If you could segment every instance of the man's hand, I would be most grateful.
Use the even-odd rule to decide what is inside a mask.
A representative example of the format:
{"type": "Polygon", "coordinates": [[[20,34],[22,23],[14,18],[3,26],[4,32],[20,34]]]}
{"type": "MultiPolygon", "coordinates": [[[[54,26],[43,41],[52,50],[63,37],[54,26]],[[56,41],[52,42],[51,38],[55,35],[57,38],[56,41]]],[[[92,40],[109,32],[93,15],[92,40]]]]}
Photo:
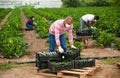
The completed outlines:
{"type": "Polygon", "coordinates": [[[78,49],[73,45],[71,45],[72,50],[73,49],[78,49]]]}
{"type": "Polygon", "coordinates": [[[98,28],[91,26],[91,30],[92,29],[94,30],[98,28]]]}
{"type": "Polygon", "coordinates": [[[37,23],[34,23],[35,26],[37,26],[37,23]]]}
{"type": "Polygon", "coordinates": [[[58,48],[58,49],[60,53],[63,53],[64,51],[60,45],[58,48]]]}

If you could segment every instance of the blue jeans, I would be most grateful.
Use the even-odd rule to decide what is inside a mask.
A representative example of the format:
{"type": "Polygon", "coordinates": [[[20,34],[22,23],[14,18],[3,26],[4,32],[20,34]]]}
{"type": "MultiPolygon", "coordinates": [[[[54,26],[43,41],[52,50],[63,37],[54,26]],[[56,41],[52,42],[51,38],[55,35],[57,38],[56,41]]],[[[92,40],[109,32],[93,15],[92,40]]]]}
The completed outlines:
{"type": "Polygon", "coordinates": [[[82,30],[83,30],[85,25],[85,23],[83,19],[81,17],[80,21],[80,25],[81,23],[80,28],[82,30]]]}
{"type": "Polygon", "coordinates": [[[33,27],[34,26],[30,25],[25,26],[29,29],[33,29],[33,27]]]}
{"type": "MultiPolygon", "coordinates": [[[[87,30],[85,29],[85,25],[86,25],[84,20],[81,18],[80,21],[80,27],[81,31],[83,30],[87,30]]],[[[88,29],[91,29],[89,26],[88,29]]]]}
{"type": "MultiPolygon", "coordinates": [[[[54,52],[56,45],[55,35],[49,33],[49,45],[50,47],[49,52],[54,52]]],[[[64,34],[61,34],[59,38],[60,38],[60,44],[62,48],[64,51],[65,53],[67,49],[66,43],[66,40],[64,36],[64,34]]]]}

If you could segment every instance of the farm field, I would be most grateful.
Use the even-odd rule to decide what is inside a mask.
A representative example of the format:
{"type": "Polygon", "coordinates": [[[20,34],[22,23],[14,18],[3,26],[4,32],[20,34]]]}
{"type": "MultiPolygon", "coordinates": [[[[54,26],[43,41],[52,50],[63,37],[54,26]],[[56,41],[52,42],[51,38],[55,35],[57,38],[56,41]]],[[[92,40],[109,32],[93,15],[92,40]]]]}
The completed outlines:
{"type": "MultiPolygon", "coordinates": [[[[89,39],[89,43],[88,48],[84,48],[84,46],[82,45],[78,45],[77,43],[76,47],[79,46],[83,46],[83,48],[80,48],[82,57],[86,57],[103,56],[120,56],[120,10],[119,12],[120,7],[84,7],[82,8],[55,8],[49,9],[51,8],[39,9],[30,8],[18,9],[20,8],[14,9],[7,9],[0,12],[0,17],[5,17],[1,19],[0,20],[0,29],[1,27],[0,34],[0,64],[2,64],[10,62],[34,61],[36,52],[40,51],[42,52],[46,52],[49,50],[49,46],[47,42],[48,40],[48,31],[49,27],[52,23],[53,22],[58,19],[63,19],[68,16],[73,16],[74,32],[73,32],[75,35],[75,31],[80,27],[80,17],[85,14],[90,13],[100,16],[100,20],[96,22],[95,27],[96,25],[97,29],[93,34],[93,37],[89,39]],[[25,24],[30,16],[35,16],[35,21],[38,25],[35,28],[35,30],[27,31],[25,29],[25,24]],[[116,45],[114,47],[110,47],[112,43],[116,45]],[[98,43],[96,41],[102,41],[98,43]],[[115,42],[111,42],[115,40],[115,42]]],[[[10,65],[10,70],[8,65],[8,70],[3,70],[5,71],[0,70],[0,78],[8,78],[6,77],[13,78],[27,78],[25,77],[34,78],[47,78],[47,77],[36,75],[34,74],[34,70],[35,64],[30,64],[17,65],[11,64],[13,65],[10,65]]],[[[119,78],[120,76],[119,71],[120,73],[120,71],[115,64],[116,62],[120,62],[118,57],[118,59],[110,59],[110,62],[114,62],[111,64],[107,63],[106,65],[102,60],[97,60],[97,64],[101,64],[102,68],[102,70],[91,77],[89,78],[119,78]]],[[[82,42],[74,42],[82,44],[82,42]]],[[[107,60],[105,60],[105,61],[109,61],[107,60]]]]}

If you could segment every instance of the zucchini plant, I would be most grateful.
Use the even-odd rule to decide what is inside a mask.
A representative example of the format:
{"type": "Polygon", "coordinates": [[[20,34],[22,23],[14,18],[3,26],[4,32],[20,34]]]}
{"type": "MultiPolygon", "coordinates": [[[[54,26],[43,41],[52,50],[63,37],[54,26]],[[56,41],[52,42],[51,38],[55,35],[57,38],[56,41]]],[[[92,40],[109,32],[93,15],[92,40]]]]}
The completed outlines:
{"type": "Polygon", "coordinates": [[[112,42],[115,40],[115,34],[109,33],[106,32],[108,31],[103,31],[99,34],[101,35],[97,38],[96,42],[96,46],[106,47],[110,47],[112,42]]]}
{"type": "Polygon", "coordinates": [[[74,44],[81,52],[84,47],[82,42],[76,41],[74,39],[74,44]]]}
{"type": "Polygon", "coordinates": [[[26,47],[27,43],[23,40],[23,34],[21,34],[22,32],[22,26],[21,22],[20,18],[21,20],[20,15],[20,9],[14,9],[12,13],[8,18],[8,19],[4,25],[2,25],[2,30],[0,32],[0,47],[1,45],[0,50],[0,52],[3,54],[4,58],[18,58],[24,54],[25,54],[27,53],[26,49],[27,45],[26,47]]]}
{"type": "Polygon", "coordinates": [[[18,58],[24,54],[25,54],[25,50],[27,46],[27,42],[26,44],[21,37],[9,37],[11,38],[4,39],[2,42],[2,50],[1,48],[3,56],[6,58],[13,58],[17,57],[18,58]]]}
{"type": "Polygon", "coordinates": [[[118,40],[113,40],[115,41],[111,44],[111,48],[115,49],[120,51],[120,41],[118,40]]]}

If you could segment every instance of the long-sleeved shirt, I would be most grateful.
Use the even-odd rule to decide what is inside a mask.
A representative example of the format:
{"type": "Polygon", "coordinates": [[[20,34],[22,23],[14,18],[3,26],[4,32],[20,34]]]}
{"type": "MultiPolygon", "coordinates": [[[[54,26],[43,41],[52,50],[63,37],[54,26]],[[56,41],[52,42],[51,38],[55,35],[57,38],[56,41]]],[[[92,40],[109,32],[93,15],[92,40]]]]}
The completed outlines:
{"type": "Polygon", "coordinates": [[[27,24],[26,22],[26,26],[29,25],[30,25],[34,26],[34,23],[32,19],[28,19],[27,24]]]}
{"type": "Polygon", "coordinates": [[[86,22],[89,21],[93,21],[95,16],[96,15],[91,14],[87,14],[83,16],[82,15],[82,19],[86,22]]]}
{"type": "Polygon", "coordinates": [[[59,40],[60,35],[64,33],[64,32],[68,32],[68,38],[71,45],[73,44],[73,37],[72,33],[73,25],[70,26],[70,28],[66,28],[64,24],[64,20],[58,20],[56,21],[51,25],[49,29],[49,33],[55,35],[56,44],[59,46],[60,46],[60,38],[59,40]]]}

